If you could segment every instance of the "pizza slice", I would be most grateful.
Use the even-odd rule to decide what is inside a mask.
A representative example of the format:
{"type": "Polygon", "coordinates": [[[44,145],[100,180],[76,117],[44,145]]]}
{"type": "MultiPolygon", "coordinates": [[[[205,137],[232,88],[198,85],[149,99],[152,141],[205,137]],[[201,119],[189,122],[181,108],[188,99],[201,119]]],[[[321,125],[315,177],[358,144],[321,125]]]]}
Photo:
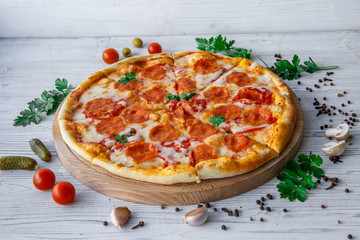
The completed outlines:
{"type": "Polygon", "coordinates": [[[179,94],[186,93],[195,92],[195,93],[200,91],[218,78],[222,74],[234,67],[240,62],[241,58],[232,58],[219,55],[208,52],[202,51],[190,51],[186,52],[179,52],[173,54],[175,74],[177,83],[176,88],[179,94]]]}

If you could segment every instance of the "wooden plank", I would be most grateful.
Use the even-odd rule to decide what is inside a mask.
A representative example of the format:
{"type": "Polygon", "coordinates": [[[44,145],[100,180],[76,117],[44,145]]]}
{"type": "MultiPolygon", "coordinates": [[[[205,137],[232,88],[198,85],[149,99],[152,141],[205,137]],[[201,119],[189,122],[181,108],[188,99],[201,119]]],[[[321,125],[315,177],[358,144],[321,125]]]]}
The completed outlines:
{"type": "Polygon", "coordinates": [[[188,0],[182,1],[170,0],[154,0],[148,4],[141,0],[126,1],[122,0],[107,0],[103,1],[91,0],[64,1],[58,0],[47,1],[41,0],[27,1],[23,0],[1,0],[0,5],[0,37],[89,37],[122,36],[183,35],[225,34],[287,32],[322,31],[347,30],[359,29],[360,9],[360,2],[356,0],[339,1],[335,0],[298,0],[294,1],[280,0],[267,1],[263,0],[241,1],[234,0],[214,1],[200,0],[196,1],[188,0]]]}
{"type": "MultiPolygon", "coordinates": [[[[0,156],[18,154],[36,158],[28,146],[28,140],[34,137],[41,138],[55,157],[48,163],[38,160],[41,167],[53,169],[58,181],[68,181],[74,184],[77,192],[76,202],[67,206],[60,206],[53,202],[50,191],[41,192],[35,189],[32,184],[33,171],[0,171],[0,239],[116,239],[120,238],[133,239],[195,239],[285,239],[345,239],[350,232],[355,238],[360,236],[360,206],[358,202],[360,195],[360,172],[359,127],[352,128],[354,138],[342,157],[343,163],[332,164],[320,150],[323,143],[327,141],[319,127],[328,122],[329,117],[323,116],[316,117],[316,111],[312,105],[314,97],[318,98],[327,97],[326,103],[339,107],[348,100],[354,102],[343,108],[360,114],[360,86],[358,70],[360,66],[360,32],[354,31],[320,33],[244,34],[228,36],[236,41],[236,45],[249,48],[269,62],[274,62],[273,54],[280,53],[287,59],[297,52],[303,61],[310,55],[320,65],[341,65],[333,76],[335,86],[321,86],[320,90],[313,87],[317,80],[325,76],[325,72],[303,75],[300,86],[296,81],[286,81],[300,98],[304,111],[304,134],[299,153],[307,153],[311,151],[322,156],[324,160],[323,166],[328,176],[338,177],[340,182],[334,189],[324,190],[331,184],[323,183],[314,190],[309,191],[308,199],[303,203],[280,199],[276,187],[279,181],[275,178],[263,185],[239,196],[211,203],[215,207],[219,208],[223,207],[240,209],[240,218],[230,217],[223,213],[210,211],[210,217],[207,223],[199,228],[190,227],[183,223],[182,215],[196,207],[192,205],[180,207],[181,211],[177,212],[170,206],[162,210],[157,206],[153,206],[131,203],[115,199],[111,199],[88,188],[76,180],[62,167],[54,147],[51,130],[53,116],[49,116],[38,125],[32,125],[25,128],[11,126],[13,120],[20,111],[25,108],[28,101],[39,96],[44,89],[53,89],[56,77],[66,77],[72,84],[77,85],[93,72],[106,66],[101,59],[101,54],[104,48],[109,47],[121,48],[129,45],[131,37],[108,38],[30,39],[0,39],[0,156]],[[104,227],[101,222],[109,220],[109,215],[113,206],[128,206],[134,215],[122,231],[111,226],[104,227]],[[272,208],[272,212],[261,212],[255,201],[270,192],[276,199],[265,203],[272,208]],[[142,220],[146,227],[134,230],[129,229],[142,220]],[[347,91],[347,95],[341,98],[337,97],[336,92],[347,91]],[[220,230],[223,223],[228,227],[227,231],[220,230]],[[312,87],[314,92],[305,91],[305,87],[312,87]],[[344,188],[349,188],[351,193],[345,194],[344,188]],[[262,223],[258,221],[261,216],[266,220],[262,223]],[[253,223],[248,220],[249,216],[254,217],[253,223]],[[290,212],[284,213],[282,208],[287,208],[290,212]],[[320,208],[322,204],[327,205],[326,209],[320,208]],[[335,223],[339,219],[341,224],[335,223]]],[[[168,52],[195,49],[194,36],[149,36],[144,38],[145,42],[159,41],[168,52]]],[[[340,123],[345,117],[339,115],[332,117],[334,126],[340,123]]],[[[132,49],[135,54],[147,54],[146,49],[132,49]]]]}

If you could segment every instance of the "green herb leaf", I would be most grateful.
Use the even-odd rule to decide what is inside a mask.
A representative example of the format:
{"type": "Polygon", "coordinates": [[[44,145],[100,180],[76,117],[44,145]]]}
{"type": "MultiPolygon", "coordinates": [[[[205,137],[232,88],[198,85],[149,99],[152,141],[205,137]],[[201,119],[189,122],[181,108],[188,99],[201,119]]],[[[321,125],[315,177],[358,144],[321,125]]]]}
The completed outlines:
{"type": "Polygon", "coordinates": [[[197,95],[197,93],[193,93],[185,94],[186,93],[180,95],[180,100],[184,99],[188,101],[192,98],[197,95]]]}
{"type": "Polygon", "coordinates": [[[218,35],[216,38],[212,37],[208,40],[204,38],[197,38],[195,39],[198,45],[197,48],[200,50],[216,53],[221,53],[226,55],[230,57],[239,57],[249,59],[253,56],[257,58],[262,62],[263,62],[265,66],[269,68],[269,66],[258,56],[254,54],[253,54],[251,48],[250,50],[243,48],[234,47],[233,45],[235,44],[235,40],[229,40],[228,42],[226,37],[222,37],[222,35],[218,35]]]}
{"type": "MultiPolygon", "coordinates": [[[[281,181],[277,186],[278,190],[280,193],[281,198],[287,198],[291,201],[297,199],[302,202],[306,200],[307,188],[312,189],[316,187],[316,184],[313,180],[313,176],[319,179],[324,173],[323,169],[319,168],[323,161],[321,157],[311,153],[308,155],[302,154],[298,155],[298,163],[293,160],[288,163],[285,170],[276,177],[281,181]]],[[[296,64],[297,60],[295,59],[294,63],[296,64]]]]}
{"type": "Polygon", "coordinates": [[[125,84],[129,82],[129,81],[133,81],[134,83],[135,79],[135,74],[136,73],[132,72],[128,74],[127,74],[119,80],[118,81],[119,83],[123,83],[125,84]]]}
{"type": "Polygon", "coordinates": [[[65,98],[74,88],[72,85],[68,85],[67,79],[59,79],[59,78],[55,80],[55,89],[48,91],[43,91],[40,98],[36,98],[29,102],[28,103],[28,109],[24,110],[25,111],[20,112],[20,116],[17,117],[14,121],[14,126],[26,126],[32,123],[39,124],[42,119],[42,113],[49,115],[55,112],[59,105],[65,98]]]}
{"type": "Polygon", "coordinates": [[[339,66],[318,67],[316,63],[309,56],[309,61],[305,61],[304,64],[300,64],[300,60],[298,56],[294,54],[292,61],[293,62],[291,62],[287,60],[282,60],[278,62],[274,63],[276,69],[272,69],[268,67],[268,69],[272,71],[280,77],[284,79],[293,80],[299,78],[300,74],[303,72],[313,73],[319,70],[330,70],[339,68],[339,66]]]}
{"type": "Polygon", "coordinates": [[[165,97],[167,97],[169,101],[176,100],[176,101],[180,101],[180,100],[179,96],[171,94],[169,94],[165,97]]]}
{"type": "Polygon", "coordinates": [[[218,127],[224,120],[224,117],[220,115],[216,115],[215,117],[211,117],[209,121],[210,122],[214,125],[218,127]]]}
{"type": "Polygon", "coordinates": [[[128,139],[127,138],[134,135],[135,134],[135,130],[131,130],[129,133],[129,134],[116,135],[114,138],[114,139],[119,141],[120,144],[124,144],[128,142],[128,139]]]}

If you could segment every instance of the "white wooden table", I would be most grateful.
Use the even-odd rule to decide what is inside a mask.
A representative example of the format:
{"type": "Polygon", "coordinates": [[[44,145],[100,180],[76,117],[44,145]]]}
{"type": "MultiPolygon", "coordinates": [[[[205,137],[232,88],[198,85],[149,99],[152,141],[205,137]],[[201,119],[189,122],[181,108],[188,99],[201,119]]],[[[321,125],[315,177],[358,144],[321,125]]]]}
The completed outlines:
{"type": "MultiPolygon", "coordinates": [[[[317,116],[313,104],[313,98],[327,97],[326,103],[338,107],[344,102],[344,110],[360,113],[360,21],[360,2],[356,0],[350,1],[279,1],[199,1],[173,1],[159,0],[150,2],[140,1],[106,1],[84,0],[76,1],[16,0],[12,1],[0,0],[0,156],[17,155],[36,157],[29,148],[28,140],[35,137],[41,139],[50,150],[54,157],[49,163],[38,161],[41,167],[53,169],[58,181],[68,181],[74,184],[77,193],[75,203],[63,207],[53,202],[50,191],[43,192],[34,189],[32,182],[33,171],[0,171],[0,239],[235,239],[347,239],[348,233],[360,240],[360,168],[359,129],[358,124],[351,130],[354,137],[342,158],[343,162],[334,164],[321,152],[321,145],[327,141],[319,127],[328,123],[329,117],[317,116]],[[132,37],[141,37],[146,44],[155,41],[161,43],[164,51],[196,50],[195,37],[210,37],[220,33],[235,41],[237,46],[251,49],[267,62],[274,63],[274,53],[281,53],[283,57],[290,58],[296,52],[304,61],[309,55],[320,65],[341,65],[332,77],[336,86],[323,86],[319,89],[313,88],[319,78],[325,77],[325,72],[318,72],[312,75],[304,74],[299,85],[294,81],[286,81],[301,99],[305,114],[305,131],[299,154],[311,151],[323,157],[326,175],[339,178],[340,182],[334,189],[325,190],[329,183],[310,191],[306,202],[290,202],[279,197],[276,187],[279,181],[275,179],[249,192],[233,198],[212,203],[212,207],[240,208],[240,217],[230,217],[223,213],[210,211],[208,222],[200,227],[191,227],[183,223],[182,215],[197,206],[180,206],[181,212],[175,212],[173,206],[161,210],[159,206],[140,205],[109,198],[84,186],[67,173],[56,156],[51,133],[52,115],[38,125],[32,125],[25,128],[12,126],[13,120],[21,110],[25,109],[27,102],[40,95],[43,90],[52,89],[56,78],[66,78],[74,85],[81,83],[88,75],[105,66],[101,58],[102,51],[110,46],[119,49],[131,46],[132,37]],[[109,221],[109,214],[113,206],[127,206],[133,213],[128,225],[122,231],[112,226],[103,226],[103,221],[109,221]],[[260,211],[255,201],[270,192],[276,199],[265,203],[272,208],[272,212],[260,211]],[[145,222],[145,227],[134,230],[129,229],[141,220],[145,222]],[[348,91],[345,97],[337,98],[337,92],[348,91]],[[312,87],[314,92],[305,91],[305,87],[312,87]],[[221,230],[223,223],[229,228],[225,231],[221,230]],[[349,188],[351,193],[345,193],[344,188],[349,188]],[[282,208],[287,208],[289,212],[283,213],[282,208]],[[264,222],[259,222],[260,217],[265,218],[264,222]],[[327,208],[321,209],[323,203],[327,208]],[[353,102],[349,106],[347,100],[353,102]]],[[[334,126],[344,121],[344,116],[338,115],[332,117],[334,126]]],[[[147,54],[146,48],[133,49],[133,55],[147,54]]]]}

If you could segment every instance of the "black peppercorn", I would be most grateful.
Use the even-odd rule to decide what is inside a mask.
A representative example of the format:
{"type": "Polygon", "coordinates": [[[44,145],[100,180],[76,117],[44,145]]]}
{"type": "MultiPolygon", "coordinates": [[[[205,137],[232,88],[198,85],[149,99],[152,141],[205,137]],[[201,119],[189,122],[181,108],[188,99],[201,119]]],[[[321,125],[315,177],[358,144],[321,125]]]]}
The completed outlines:
{"type": "Polygon", "coordinates": [[[284,207],[283,212],[287,212],[289,211],[285,208],[284,207]]]}
{"type": "Polygon", "coordinates": [[[222,230],[226,230],[228,228],[224,225],[221,226],[222,230]]]}
{"type": "Polygon", "coordinates": [[[179,212],[180,210],[177,206],[175,209],[176,212],[179,212]]]}

